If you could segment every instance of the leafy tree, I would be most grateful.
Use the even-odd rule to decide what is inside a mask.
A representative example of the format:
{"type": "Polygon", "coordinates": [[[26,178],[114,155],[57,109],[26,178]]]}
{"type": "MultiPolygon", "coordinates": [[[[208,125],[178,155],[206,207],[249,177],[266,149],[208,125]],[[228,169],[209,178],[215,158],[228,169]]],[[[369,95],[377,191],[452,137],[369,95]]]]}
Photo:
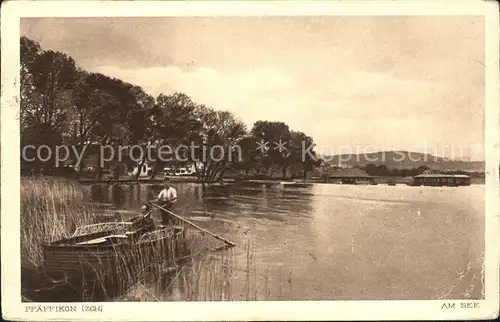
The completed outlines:
{"type": "MultiPolygon", "coordinates": [[[[98,73],[89,73],[81,71],[73,92],[74,110],[73,117],[71,121],[73,129],[73,142],[82,148],[86,145],[120,145],[135,144],[142,141],[148,134],[148,115],[153,105],[154,99],[143,91],[140,87],[129,84],[120,80],[111,78],[98,73]]],[[[123,172],[123,167],[118,160],[112,160],[116,176],[123,172]]],[[[96,160],[96,177],[101,178],[102,170],[96,160]]],[[[92,149],[93,153],[97,152],[97,161],[102,157],[97,149],[92,149]]]]}
{"type": "MultiPolygon", "coordinates": [[[[149,132],[149,141],[156,146],[167,145],[174,150],[182,144],[189,146],[191,140],[195,131],[199,130],[200,126],[199,122],[196,118],[195,113],[196,105],[186,94],[180,93],[175,93],[171,95],[160,94],[156,99],[156,103],[151,113],[151,129],[149,132]]],[[[156,159],[151,179],[163,168],[164,164],[160,155],[156,154],[156,159]]],[[[180,156],[183,160],[188,158],[187,151],[178,149],[176,150],[180,153],[184,154],[180,156]]],[[[173,164],[178,165],[177,160],[171,160],[173,164]]],[[[168,157],[172,158],[174,156],[163,156],[163,158],[168,157]]]]}
{"type": "MultiPolygon", "coordinates": [[[[76,75],[76,68],[74,60],[70,57],[63,53],[54,51],[42,51],[38,43],[32,41],[23,36],[20,40],[21,76],[21,105],[20,112],[21,134],[21,142],[23,146],[30,144],[37,145],[48,144],[52,149],[63,141],[67,127],[67,118],[70,113],[71,99],[71,91],[76,75]]],[[[49,168],[53,166],[53,156],[48,160],[49,168]]]]}
{"type": "Polygon", "coordinates": [[[281,122],[257,121],[254,125],[251,131],[251,135],[255,138],[257,142],[267,144],[265,148],[261,149],[262,155],[262,162],[261,164],[268,176],[272,170],[273,166],[283,169],[281,170],[284,177],[288,165],[288,161],[291,138],[291,133],[288,126],[285,123],[281,122]],[[281,149],[277,144],[281,144],[281,149]]]}
{"type": "Polygon", "coordinates": [[[25,37],[21,37],[20,42],[20,60],[21,64],[20,73],[20,77],[21,83],[20,88],[21,90],[20,111],[21,129],[27,127],[25,113],[33,113],[40,103],[39,99],[40,99],[35,90],[34,81],[34,63],[41,51],[40,44],[25,37]]]}
{"type": "Polygon", "coordinates": [[[240,152],[232,148],[237,148],[238,142],[243,138],[246,133],[245,125],[231,113],[227,111],[216,111],[211,108],[204,106],[198,106],[196,112],[200,121],[201,127],[196,139],[202,147],[198,152],[196,159],[201,161],[203,167],[200,172],[200,181],[216,181],[222,178],[227,166],[231,163],[237,163],[241,156],[237,155],[240,152]]]}
{"type": "Polygon", "coordinates": [[[299,131],[299,132],[292,131],[291,136],[290,147],[289,166],[299,168],[302,172],[302,176],[305,180],[307,177],[307,173],[313,169],[321,164],[321,160],[318,158],[314,149],[314,142],[312,137],[308,136],[304,133],[299,131]]]}
{"type": "Polygon", "coordinates": [[[61,128],[62,124],[66,119],[66,116],[69,110],[65,105],[58,104],[61,97],[65,92],[71,90],[77,75],[77,71],[74,59],[61,52],[49,51],[43,51],[41,54],[37,55],[33,62],[33,83],[36,90],[41,96],[41,109],[35,113],[36,124],[44,124],[50,126],[55,129],[61,128]]]}
{"type": "Polygon", "coordinates": [[[239,140],[238,144],[241,149],[241,159],[237,160],[234,164],[234,169],[240,171],[244,171],[245,175],[249,175],[251,171],[259,168],[262,161],[261,158],[262,156],[257,149],[258,148],[256,140],[253,136],[249,135],[245,135],[239,140]]]}

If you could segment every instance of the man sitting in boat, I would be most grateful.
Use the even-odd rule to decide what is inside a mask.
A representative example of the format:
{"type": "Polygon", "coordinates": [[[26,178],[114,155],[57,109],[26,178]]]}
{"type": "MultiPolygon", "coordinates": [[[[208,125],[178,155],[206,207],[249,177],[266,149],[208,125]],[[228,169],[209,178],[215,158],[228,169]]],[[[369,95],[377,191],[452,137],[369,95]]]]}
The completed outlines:
{"type": "MultiPolygon", "coordinates": [[[[150,202],[156,202],[163,208],[169,211],[172,209],[173,204],[177,202],[177,192],[175,188],[171,186],[168,178],[165,178],[164,188],[159,194],[157,198],[150,202]]],[[[167,211],[161,210],[162,224],[166,226],[173,224],[174,226],[175,222],[174,217],[170,215],[167,211]]]]}
{"type": "Polygon", "coordinates": [[[140,215],[132,220],[132,223],[134,227],[141,227],[146,231],[151,231],[155,230],[155,223],[153,219],[151,217],[150,206],[146,204],[141,207],[141,211],[140,215]]]}

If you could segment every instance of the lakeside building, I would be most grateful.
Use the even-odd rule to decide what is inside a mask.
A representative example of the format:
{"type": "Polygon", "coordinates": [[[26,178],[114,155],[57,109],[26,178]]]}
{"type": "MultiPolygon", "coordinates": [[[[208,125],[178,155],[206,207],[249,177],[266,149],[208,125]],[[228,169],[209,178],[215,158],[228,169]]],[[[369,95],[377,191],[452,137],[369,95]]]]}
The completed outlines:
{"type": "Polygon", "coordinates": [[[186,176],[192,175],[196,175],[197,171],[195,165],[193,164],[187,164],[186,166],[180,167],[176,167],[170,166],[164,167],[163,171],[165,175],[186,176]]]}
{"type": "Polygon", "coordinates": [[[334,171],[328,174],[327,183],[355,184],[376,184],[375,179],[377,177],[370,175],[364,171],[360,169],[356,168],[341,168],[334,171]]]}
{"type": "Polygon", "coordinates": [[[416,186],[467,186],[471,185],[471,178],[466,175],[458,175],[436,174],[431,174],[428,173],[415,176],[411,185],[416,186]]]}
{"type": "Polygon", "coordinates": [[[153,168],[148,162],[144,162],[144,164],[139,168],[140,164],[138,161],[138,164],[134,167],[132,172],[128,175],[136,176],[139,171],[139,177],[145,177],[150,176],[153,168]]]}
{"type": "Polygon", "coordinates": [[[353,166],[346,163],[342,163],[340,162],[337,164],[328,164],[329,168],[336,169],[352,169],[353,167],[353,166]]]}

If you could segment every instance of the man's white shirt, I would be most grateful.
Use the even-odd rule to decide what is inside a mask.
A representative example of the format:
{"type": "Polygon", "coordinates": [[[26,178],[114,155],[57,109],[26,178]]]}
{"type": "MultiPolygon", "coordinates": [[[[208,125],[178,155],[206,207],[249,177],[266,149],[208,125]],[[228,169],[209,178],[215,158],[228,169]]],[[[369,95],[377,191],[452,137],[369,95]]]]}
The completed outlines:
{"type": "Polygon", "coordinates": [[[163,189],[158,196],[158,198],[159,200],[164,202],[167,201],[171,201],[177,198],[177,192],[175,188],[171,187],[167,188],[169,189],[163,189]]]}

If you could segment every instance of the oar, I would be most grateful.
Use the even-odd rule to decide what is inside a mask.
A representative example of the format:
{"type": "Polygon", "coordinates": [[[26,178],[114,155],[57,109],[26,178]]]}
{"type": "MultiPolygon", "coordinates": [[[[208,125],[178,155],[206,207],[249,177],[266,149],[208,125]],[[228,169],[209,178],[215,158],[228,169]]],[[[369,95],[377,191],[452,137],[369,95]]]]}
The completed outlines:
{"type": "Polygon", "coordinates": [[[154,203],[152,203],[152,205],[168,213],[172,216],[198,229],[199,230],[204,232],[214,237],[215,238],[224,242],[232,247],[236,246],[234,243],[219,236],[205,229],[186,219],[162,207],[154,203]]]}

